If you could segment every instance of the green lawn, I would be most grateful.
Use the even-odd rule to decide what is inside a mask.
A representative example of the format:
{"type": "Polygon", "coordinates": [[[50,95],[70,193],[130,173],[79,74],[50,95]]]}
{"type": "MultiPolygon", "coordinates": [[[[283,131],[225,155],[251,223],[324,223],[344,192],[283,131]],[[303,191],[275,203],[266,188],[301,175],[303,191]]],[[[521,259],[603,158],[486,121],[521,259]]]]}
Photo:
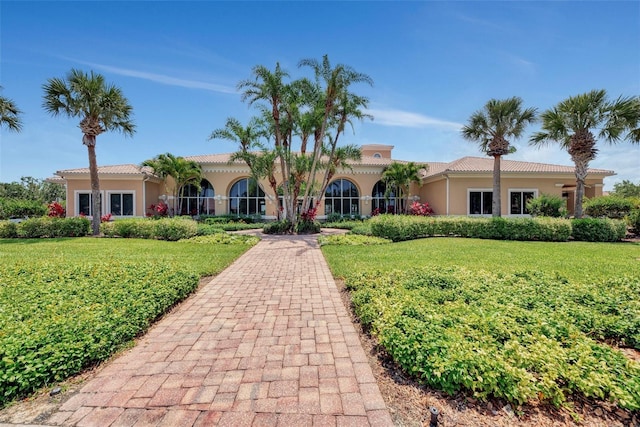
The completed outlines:
{"type": "Polygon", "coordinates": [[[625,273],[640,275],[640,243],[606,243],[566,242],[562,243],[506,241],[454,238],[429,238],[376,246],[323,246],[323,252],[335,277],[343,277],[353,271],[363,271],[375,269],[392,269],[409,270],[421,266],[461,266],[474,270],[484,270],[496,272],[539,271],[555,274],[571,279],[585,279],[590,276],[597,278],[608,277],[625,273]]]}
{"type": "Polygon", "coordinates": [[[217,274],[255,243],[255,238],[217,234],[180,242],[130,239],[82,238],[15,240],[0,240],[0,407],[18,397],[26,395],[46,385],[61,381],[110,356],[148,328],[151,323],[173,305],[186,297],[197,288],[200,276],[217,274]]]}

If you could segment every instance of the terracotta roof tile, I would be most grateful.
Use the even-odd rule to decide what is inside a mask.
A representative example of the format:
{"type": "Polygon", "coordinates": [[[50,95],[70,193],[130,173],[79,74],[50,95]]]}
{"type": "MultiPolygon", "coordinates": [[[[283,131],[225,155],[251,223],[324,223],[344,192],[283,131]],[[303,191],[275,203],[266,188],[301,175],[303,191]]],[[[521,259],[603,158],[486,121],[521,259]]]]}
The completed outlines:
{"type": "MultiPolygon", "coordinates": [[[[98,173],[101,174],[126,175],[138,175],[142,174],[153,175],[151,167],[143,167],[133,164],[123,164],[121,165],[107,165],[98,167],[98,173]]],[[[57,171],[56,175],[60,176],[89,174],[89,167],[85,168],[71,169],[57,171]]]]}
{"type": "MultiPolygon", "coordinates": [[[[432,163],[428,163],[430,167],[427,176],[429,177],[444,173],[455,172],[463,173],[484,172],[493,172],[493,158],[471,157],[467,156],[448,163],[442,163],[436,162],[432,163]]],[[[574,173],[575,170],[573,166],[569,166],[530,162],[502,159],[501,164],[501,172],[524,173],[574,173]]],[[[601,169],[589,169],[589,173],[594,174],[613,175],[614,171],[601,169]]]]}

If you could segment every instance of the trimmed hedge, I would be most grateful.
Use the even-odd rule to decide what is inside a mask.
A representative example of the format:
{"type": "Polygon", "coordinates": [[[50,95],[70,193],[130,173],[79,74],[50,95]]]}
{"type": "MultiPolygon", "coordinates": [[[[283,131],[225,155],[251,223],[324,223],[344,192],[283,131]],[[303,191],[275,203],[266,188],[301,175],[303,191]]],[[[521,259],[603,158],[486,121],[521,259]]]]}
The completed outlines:
{"type": "Polygon", "coordinates": [[[640,285],[639,277],[617,277],[598,283],[573,283],[561,277],[532,273],[498,274],[454,268],[431,267],[414,271],[374,271],[347,277],[346,281],[357,316],[401,367],[421,382],[451,394],[465,390],[482,399],[492,396],[517,404],[546,400],[560,406],[574,393],[598,399],[607,399],[628,410],[640,410],[640,364],[600,341],[611,341],[640,349],[640,306],[637,301],[640,285]]]}
{"type": "Polygon", "coordinates": [[[85,218],[63,218],[40,217],[28,219],[17,223],[9,221],[0,221],[0,238],[48,238],[71,237],[82,237],[90,234],[90,221],[85,218]]]}
{"type": "Polygon", "coordinates": [[[374,236],[390,239],[394,242],[434,236],[448,236],[503,240],[514,240],[567,241],[571,234],[571,223],[566,220],[551,218],[483,218],[455,217],[428,217],[401,215],[378,215],[370,220],[371,230],[374,236]]]}
{"type": "Polygon", "coordinates": [[[0,220],[15,218],[40,217],[47,215],[48,211],[47,205],[35,200],[17,199],[0,198],[0,220]]]}
{"type": "Polygon", "coordinates": [[[291,229],[291,223],[286,219],[284,220],[267,223],[263,226],[263,232],[266,234],[282,234],[289,233],[291,229]]]}
{"type": "Polygon", "coordinates": [[[390,240],[377,237],[353,234],[345,234],[343,235],[337,235],[321,236],[317,239],[320,246],[330,245],[345,246],[363,246],[387,244],[391,243],[390,240]]]}
{"type": "Polygon", "coordinates": [[[198,224],[190,218],[177,218],[147,219],[123,219],[101,224],[101,232],[107,237],[139,238],[175,241],[196,236],[199,231],[198,224]]]}
{"type": "Polygon", "coordinates": [[[602,196],[586,200],[584,203],[584,210],[586,214],[591,217],[600,218],[621,219],[628,215],[634,207],[632,200],[616,196],[602,196]]]}
{"type": "Polygon", "coordinates": [[[606,218],[583,218],[581,219],[574,219],[571,221],[572,225],[572,235],[575,240],[594,242],[613,242],[622,240],[626,235],[626,225],[624,221],[620,220],[614,220],[606,218]]]}

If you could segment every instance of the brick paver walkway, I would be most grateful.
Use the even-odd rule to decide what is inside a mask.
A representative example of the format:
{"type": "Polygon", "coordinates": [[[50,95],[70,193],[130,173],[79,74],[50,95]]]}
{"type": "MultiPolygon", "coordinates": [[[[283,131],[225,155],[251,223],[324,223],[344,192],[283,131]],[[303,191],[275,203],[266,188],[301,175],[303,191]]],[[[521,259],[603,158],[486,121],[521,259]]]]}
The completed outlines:
{"type": "Polygon", "coordinates": [[[137,346],[112,362],[47,420],[47,424],[83,426],[317,426],[391,426],[392,422],[354,328],[344,307],[334,281],[314,236],[277,237],[264,235],[263,240],[152,328],[137,346]]]}

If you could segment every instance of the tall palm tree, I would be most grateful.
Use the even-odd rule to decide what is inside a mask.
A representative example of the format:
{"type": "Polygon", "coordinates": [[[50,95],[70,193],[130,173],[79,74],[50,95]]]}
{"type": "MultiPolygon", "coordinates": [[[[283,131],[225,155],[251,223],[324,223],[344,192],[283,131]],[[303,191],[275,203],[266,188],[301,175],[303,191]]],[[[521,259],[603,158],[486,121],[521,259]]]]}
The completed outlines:
{"type": "Polygon", "coordinates": [[[501,182],[500,177],[502,156],[515,152],[515,147],[511,145],[507,138],[520,138],[527,124],[533,123],[536,119],[536,108],[522,109],[523,100],[517,96],[503,100],[490,99],[481,110],[474,112],[469,119],[469,123],[462,128],[462,135],[465,139],[479,143],[481,151],[494,158],[493,178],[492,213],[494,217],[501,217],[501,182]]]}
{"type": "Polygon", "coordinates": [[[81,119],[79,126],[83,134],[82,142],[88,149],[89,164],[92,193],[92,230],[94,235],[99,235],[101,204],[97,162],[95,153],[96,137],[106,131],[118,131],[127,136],[132,136],[135,131],[135,126],[131,119],[132,107],[119,87],[106,83],[103,76],[92,71],[88,74],[80,70],[72,69],[65,78],[50,78],[43,87],[45,93],[43,106],[46,111],[54,116],[62,114],[81,119]]]}
{"type": "Polygon", "coordinates": [[[172,189],[172,194],[174,202],[173,211],[175,216],[182,211],[182,204],[185,187],[190,184],[199,188],[203,177],[201,166],[197,162],[186,159],[182,157],[177,157],[170,153],[158,155],[152,159],[144,161],[141,166],[146,166],[151,168],[155,174],[164,179],[171,177],[175,183],[172,189]]]}
{"type": "Polygon", "coordinates": [[[225,127],[214,130],[209,137],[209,140],[216,139],[224,139],[238,143],[238,150],[234,154],[232,160],[244,160],[251,170],[254,162],[255,153],[252,151],[259,146],[259,139],[265,135],[264,127],[258,118],[253,117],[245,127],[236,119],[231,117],[225,122],[225,127]]]}
{"type": "Polygon", "coordinates": [[[610,143],[617,143],[626,136],[631,142],[640,143],[634,133],[640,119],[640,109],[637,98],[630,97],[626,98],[621,97],[614,101],[608,101],[606,90],[595,90],[568,98],[542,113],[542,131],[537,132],[530,137],[530,144],[540,146],[555,142],[568,152],[575,165],[576,185],[574,216],[580,219],[583,215],[582,203],[584,195],[585,181],[588,171],[589,163],[596,158],[597,151],[596,144],[596,138],[592,132],[598,130],[597,137],[601,138],[610,143]]]}
{"type": "MultiPolygon", "coordinates": [[[[5,126],[10,130],[18,132],[22,129],[22,123],[20,117],[19,117],[22,113],[17,107],[13,100],[10,99],[0,95],[0,127],[5,126]]],[[[1,85],[0,89],[2,89],[1,85]]]]}
{"type": "Polygon", "coordinates": [[[422,183],[420,173],[421,170],[428,170],[428,165],[418,165],[413,162],[403,163],[394,162],[385,168],[382,174],[382,179],[385,183],[388,191],[394,188],[400,191],[395,193],[403,198],[404,203],[404,207],[400,206],[401,207],[396,206],[396,211],[397,213],[400,207],[402,211],[406,213],[409,205],[409,187],[412,182],[420,184],[422,183]]]}
{"type": "MultiPolygon", "coordinates": [[[[335,107],[342,101],[343,107],[347,100],[352,99],[348,87],[356,83],[366,83],[373,86],[373,80],[366,74],[358,72],[349,66],[341,64],[332,67],[327,55],[324,55],[321,63],[315,59],[304,59],[299,62],[300,67],[309,67],[314,71],[317,82],[322,82],[324,86],[324,95],[318,99],[323,104],[324,114],[320,127],[316,132],[314,149],[311,166],[303,201],[303,210],[308,209],[310,192],[315,183],[315,177],[320,159],[327,129],[333,119],[340,114],[335,107]]],[[[364,98],[358,96],[359,104],[366,107],[368,101],[364,98]]],[[[354,108],[343,108],[341,113],[352,113],[354,108]]],[[[344,123],[348,118],[343,120],[338,118],[337,122],[342,124],[342,130],[344,130],[344,123]]]]}

